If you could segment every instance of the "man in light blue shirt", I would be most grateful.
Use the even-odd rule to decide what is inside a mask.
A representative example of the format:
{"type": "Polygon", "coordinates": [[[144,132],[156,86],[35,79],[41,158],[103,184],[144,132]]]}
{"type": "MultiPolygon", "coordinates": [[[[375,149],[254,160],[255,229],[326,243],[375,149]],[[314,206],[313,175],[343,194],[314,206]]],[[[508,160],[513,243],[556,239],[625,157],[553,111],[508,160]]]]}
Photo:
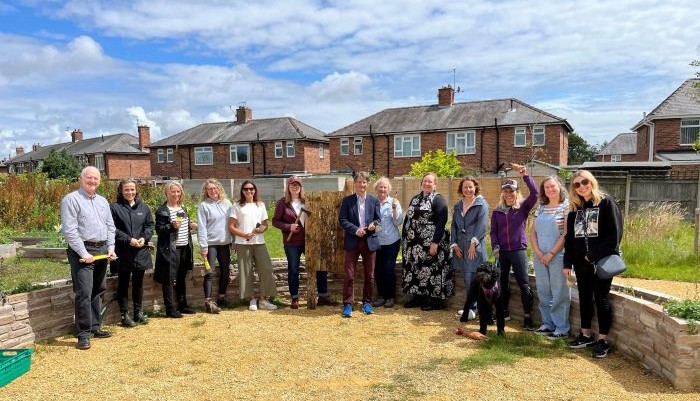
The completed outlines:
{"type": "Polygon", "coordinates": [[[106,288],[107,259],[99,256],[105,255],[110,259],[115,259],[115,228],[108,201],[96,193],[101,181],[100,171],[89,165],[83,169],[80,176],[80,189],[66,195],[61,202],[61,220],[63,232],[68,245],[67,254],[71,269],[71,275],[75,300],[75,321],[78,339],[77,349],[90,349],[90,337],[101,338],[111,337],[111,333],[101,329],[101,297],[106,288]]]}

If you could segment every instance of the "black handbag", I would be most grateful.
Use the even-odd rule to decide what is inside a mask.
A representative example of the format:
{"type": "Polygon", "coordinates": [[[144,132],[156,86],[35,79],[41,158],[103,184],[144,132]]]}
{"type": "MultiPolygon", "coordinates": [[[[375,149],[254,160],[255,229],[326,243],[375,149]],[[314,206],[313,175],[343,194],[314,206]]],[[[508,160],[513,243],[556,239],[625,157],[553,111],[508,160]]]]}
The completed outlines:
{"type": "MultiPolygon", "coordinates": [[[[593,263],[595,274],[601,279],[605,280],[610,279],[624,272],[627,268],[621,256],[617,254],[613,254],[608,256],[604,257],[593,263]]],[[[584,237],[586,248],[587,254],[589,250],[588,244],[587,223],[585,212],[583,218],[584,237]]]]}

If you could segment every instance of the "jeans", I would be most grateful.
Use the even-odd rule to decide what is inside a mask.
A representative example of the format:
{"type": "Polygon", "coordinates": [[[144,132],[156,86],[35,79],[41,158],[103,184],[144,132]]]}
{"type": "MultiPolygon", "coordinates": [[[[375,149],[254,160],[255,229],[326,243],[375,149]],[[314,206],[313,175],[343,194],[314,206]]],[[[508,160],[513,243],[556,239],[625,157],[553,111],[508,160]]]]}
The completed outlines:
{"type": "Polygon", "coordinates": [[[395,297],[396,278],[395,268],[397,258],[400,247],[400,240],[397,240],[395,243],[387,245],[382,245],[379,250],[376,251],[376,258],[374,274],[377,288],[378,296],[385,299],[390,299],[395,297]]]}
{"type": "MultiPolygon", "coordinates": [[[[106,290],[107,260],[94,261],[91,265],[79,262],[80,256],[70,248],[66,251],[71,268],[71,275],[73,290],[75,297],[75,321],[78,338],[88,338],[92,331],[100,329],[102,321],[101,309],[102,307],[101,296],[106,290]]],[[[86,247],[87,251],[92,255],[107,254],[107,245],[101,247],[86,247]]]]}
{"type": "MultiPolygon", "coordinates": [[[[284,249],[288,264],[288,286],[292,299],[297,299],[299,296],[299,274],[301,254],[305,252],[305,245],[285,245],[284,249]]],[[[316,271],[316,283],[318,295],[326,297],[329,295],[327,284],[328,271],[316,271]]]]}
{"type": "Polygon", "coordinates": [[[512,265],[513,273],[520,288],[524,314],[529,315],[531,311],[533,301],[532,296],[531,288],[529,284],[527,256],[526,249],[521,250],[507,251],[500,251],[499,260],[501,271],[500,282],[503,295],[503,303],[507,312],[508,308],[510,295],[509,280],[510,271],[512,265]]]}
{"type": "Polygon", "coordinates": [[[561,252],[554,256],[547,267],[535,260],[535,277],[538,297],[539,299],[539,308],[542,318],[542,324],[552,331],[556,334],[568,334],[570,330],[569,315],[571,298],[570,291],[563,273],[563,253],[561,252]]]}
{"type": "Polygon", "coordinates": [[[212,277],[215,272],[214,267],[218,261],[219,275],[219,287],[218,292],[220,296],[226,294],[230,279],[230,270],[231,252],[230,245],[226,244],[227,245],[216,245],[208,246],[207,259],[211,267],[210,273],[205,274],[203,283],[204,289],[204,294],[205,298],[211,298],[212,288],[212,277]]]}

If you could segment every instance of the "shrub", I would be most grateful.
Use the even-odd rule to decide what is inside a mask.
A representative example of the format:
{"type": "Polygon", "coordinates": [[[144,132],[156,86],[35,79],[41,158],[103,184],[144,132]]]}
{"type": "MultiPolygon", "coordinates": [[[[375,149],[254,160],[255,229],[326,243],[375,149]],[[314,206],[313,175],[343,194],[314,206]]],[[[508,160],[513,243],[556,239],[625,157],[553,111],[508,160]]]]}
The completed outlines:
{"type": "Polygon", "coordinates": [[[688,329],[691,334],[697,334],[697,322],[700,321],[700,300],[692,300],[686,299],[684,300],[670,300],[664,303],[663,305],[667,312],[670,316],[679,317],[688,321],[688,329]]]}

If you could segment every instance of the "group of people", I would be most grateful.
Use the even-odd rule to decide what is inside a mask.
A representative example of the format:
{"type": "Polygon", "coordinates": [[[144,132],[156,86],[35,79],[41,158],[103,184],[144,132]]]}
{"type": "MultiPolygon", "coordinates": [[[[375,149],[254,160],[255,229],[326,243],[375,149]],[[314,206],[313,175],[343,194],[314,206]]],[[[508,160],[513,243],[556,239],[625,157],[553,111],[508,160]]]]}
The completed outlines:
{"type": "MultiPolygon", "coordinates": [[[[166,317],[177,318],[196,312],[187,302],[185,274],[195,265],[192,232],[196,230],[200,257],[204,264],[204,311],[215,314],[231,303],[227,298],[232,247],[237,254],[240,299],[249,303],[248,310],[277,309],[270,299],[277,295],[272,263],[263,237],[269,226],[267,210],[253,181],[247,180],[241,185],[239,200],[232,204],[217,179],[205,180],[195,223],[183,203],[184,188],[175,181],[164,185],[166,200],[155,212],[155,220],[138,195],[137,183],[129,178],[119,182],[116,202],[111,205],[95,191],[100,184],[100,171],[88,166],[81,173],[79,189],[67,195],[61,202],[61,215],[75,296],[75,317],[79,349],[90,349],[90,338],[110,337],[111,333],[101,329],[101,296],[106,290],[105,280],[108,259],[118,275],[117,297],[123,327],[149,323],[142,306],[144,272],[153,266],[148,244],[154,233],[158,236],[153,280],[161,284],[166,317]],[[260,279],[259,299],[254,288],[254,269],[260,279]],[[133,313],[128,310],[128,289],[131,282],[133,313]],[[218,295],[212,295],[214,276],[218,276],[218,295]]],[[[523,328],[555,340],[569,337],[570,292],[567,280],[575,270],[581,308],[581,333],[568,345],[574,349],[594,345],[593,356],[605,357],[610,348],[607,343],[612,317],[609,295],[612,279],[600,279],[595,273],[595,262],[610,254],[619,254],[623,218],[614,199],[601,191],[593,174],[582,169],[573,175],[569,194],[558,176],[546,177],[538,187],[523,165],[513,165],[530,192],[524,199],[517,180],[509,178],[502,182],[499,203],[490,216],[491,251],[501,270],[500,286],[507,309],[511,269],[520,290],[524,313],[523,328]],[[541,324],[536,330],[532,316],[533,296],[528,277],[528,237],[532,248],[541,324]],[[590,329],[595,304],[599,330],[597,340],[590,329]],[[534,221],[528,236],[525,225],[534,208],[534,221]]],[[[477,267],[488,259],[485,241],[490,209],[475,177],[464,177],[458,186],[459,201],[454,205],[450,227],[447,201],[437,190],[437,177],[433,172],[422,176],[421,191],[410,199],[404,212],[398,199],[391,196],[391,182],[383,176],[373,184],[376,196],[368,193],[370,174],[362,171],[354,176],[354,193],[342,199],[338,220],[344,232],[345,259],[342,292],[342,317],[351,318],[354,304],[354,275],[361,255],[364,272],[362,312],[373,315],[375,307],[393,308],[396,302],[396,260],[401,249],[403,271],[401,289],[410,296],[403,306],[427,311],[445,308],[445,300],[455,292],[455,271],[461,271],[467,297],[460,321],[476,319],[478,285],[474,279],[477,267]],[[376,283],[377,297],[372,299],[376,283]]],[[[299,309],[299,273],[301,256],[305,251],[306,199],[300,177],[288,178],[284,196],[276,203],[272,224],[282,232],[292,309],[299,309]]],[[[319,306],[338,304],[329,295],[327,271],[315,272],[319,306]]]]}

